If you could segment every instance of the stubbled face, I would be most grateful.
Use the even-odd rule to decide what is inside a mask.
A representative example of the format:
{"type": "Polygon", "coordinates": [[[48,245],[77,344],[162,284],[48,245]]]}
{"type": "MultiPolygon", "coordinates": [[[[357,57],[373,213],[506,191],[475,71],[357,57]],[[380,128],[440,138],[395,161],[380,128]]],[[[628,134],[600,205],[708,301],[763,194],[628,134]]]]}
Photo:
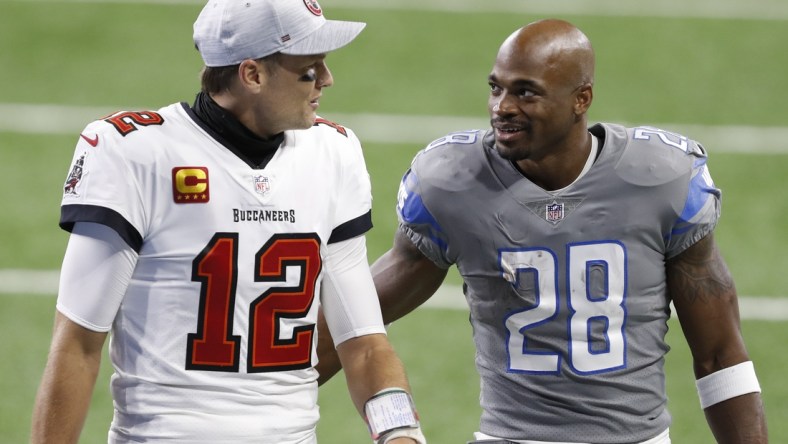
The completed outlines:
{"type": "Polygon", "coordinates": [[[563,143],[578,120],[575,111],[575,93],[579,87],[575,78],[576,71],[568,69],[563,60],[567,56],[549,45],[541,44],[530,44],[527,40],[510,37],[502,46],[497,56],[489,78],[490,91],[488,107],[495,136],[497,148],[502,157],[515,161],[530,160],[538,161],[549,155],[563,143]]]}
{"type": "Polygon", "coordinates": [[[264,61],[267,77],[264,94],[261,94],[259,106],[259,117],[267,131],[273,134],[292,129],[306,129],[312,126],[316,118],[316,113],[323,88],[331,86],[333,82],[333,78],[325,62],[325,54],[302,56],[280,54],[271,60],[264,61]]]}

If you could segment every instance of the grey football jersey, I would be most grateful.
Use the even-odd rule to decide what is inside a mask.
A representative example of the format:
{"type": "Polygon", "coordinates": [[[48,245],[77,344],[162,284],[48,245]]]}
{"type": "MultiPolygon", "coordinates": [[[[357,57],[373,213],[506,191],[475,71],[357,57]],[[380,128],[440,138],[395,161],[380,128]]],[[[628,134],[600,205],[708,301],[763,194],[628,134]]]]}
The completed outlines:
{"type": "Polygon", "coordinates": [[[670,426],[663,365],[668,346],[664,340],[670,314],[664,263],[712,231],[720,215],[720,193],[709,176],[704,149],[686,137],[650,127],[629,128],[603,123],[589,129],[600,139],[600,154],[590,170],[573,184],[554,196],[530,182],[508,161],[498,155],[491,132],[473,131],[454,133],[433,142],[415,157],[401,184],[397,208],[401,228],[426,256],[444,269],[456,264],[463,279],[476,348],[476,366],[481,378],[482,433],[513,439],[605,443],[639,442],[655,436],[670,426]]]}

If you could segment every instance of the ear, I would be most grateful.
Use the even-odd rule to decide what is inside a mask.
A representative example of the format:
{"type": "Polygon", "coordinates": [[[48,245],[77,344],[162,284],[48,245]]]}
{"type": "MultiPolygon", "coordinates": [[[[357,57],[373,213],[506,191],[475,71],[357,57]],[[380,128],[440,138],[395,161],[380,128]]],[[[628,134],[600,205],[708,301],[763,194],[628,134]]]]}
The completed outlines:
{"type": "Polygon", "coordinates": [[[576,93],[575,98],[575,103],[574,108],[575,114],[579,116],[585,114],[590,107],[593,99],[593,87],[591,83],[586,83],[580,87],[576,93]]]}
{"type": "Polygon", "coordinates": [[[250,59],[247,59],[240,63],[238,70],[238,75],[240,86],[253,92],[259,92],[265,84],[267,79],[267,73],[264,66],[263,67],[262,62],[250,59]]]}

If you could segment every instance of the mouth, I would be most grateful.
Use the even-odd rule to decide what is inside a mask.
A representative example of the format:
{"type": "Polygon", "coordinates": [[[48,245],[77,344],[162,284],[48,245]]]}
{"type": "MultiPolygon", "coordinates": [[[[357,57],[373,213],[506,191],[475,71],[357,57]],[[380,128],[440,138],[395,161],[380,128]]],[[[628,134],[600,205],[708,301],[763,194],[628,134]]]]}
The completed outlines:
{"type": "Polygon", "coordinates": [[[529,126],[526,122],[522,122],[518,121],[505,119],[495,118],[490,121],[491,126],[498,131],[505,132],[512,132],[523,131],[527,130],[529,126]]]}
{"type": "Polygon", "coordinates": [[[496,132],[503,134],[513,134],[524,131],[525,130],[521,127],[496,126],[495,128],[496,132]]]}
{"type": "Polygon", "coordinates": [[[318,106],[320,106],[320,96],[318,96],[313,99],[309,101],[309,106],[310,106],[315,109],[317,109],[318,106]]]}
{"type": "Polygon", "coordinates": [[[517,138],[527,132],[527,125],[521,124],[514,122],[507,122],[493,121],[492,126],[495,132],[496,140],[505,141],[517,138]]]}

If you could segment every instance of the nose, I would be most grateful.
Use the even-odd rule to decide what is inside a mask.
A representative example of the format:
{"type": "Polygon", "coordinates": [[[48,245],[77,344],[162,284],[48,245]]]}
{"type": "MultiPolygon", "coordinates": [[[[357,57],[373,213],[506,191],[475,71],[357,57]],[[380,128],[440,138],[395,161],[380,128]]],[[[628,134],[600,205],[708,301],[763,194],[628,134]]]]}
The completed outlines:
{"type": "Polygon", "coordinates": [[[327,65],[323,64],[318,70],[318,78],[316,83],[316,87],[319,88],[329,87],[333,85],[334,81],[333,77],[327,65]]]}
{"type": "Polygon", "coordinates": [[[510,95],[505,92],[499,96],[491,98],[491,109],[492,113],[499,115],[503,115],[510,114],[514,111],[514,103],[511,99],[510,95]]]}

